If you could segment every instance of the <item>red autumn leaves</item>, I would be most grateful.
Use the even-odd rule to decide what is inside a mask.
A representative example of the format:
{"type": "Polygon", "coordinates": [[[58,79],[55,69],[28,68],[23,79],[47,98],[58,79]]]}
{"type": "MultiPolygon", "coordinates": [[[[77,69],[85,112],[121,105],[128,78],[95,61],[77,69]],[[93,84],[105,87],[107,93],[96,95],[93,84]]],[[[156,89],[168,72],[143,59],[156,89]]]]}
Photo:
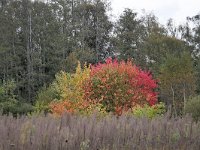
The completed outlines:
{"type": "Polygon", "coordinates": [[[137,66],[133,65],[131,61],[124,62],[124,61],[119,62],[116,60],[112,61],[109,57],[104,65],[100,63],[95,66],[92,66],[91,69],[90,78],[86,81],[84,85],[85,93],[85,100],[89,101],[92,103],[101,103],[104,108],[109,112],[114,112],[118,114],[118,115],[127,110],[137,105],[142,105],[147,104],[151,106],[157,102],[157,93],[154,91],[157,86],[156,81],[152,79],[152,77],[149,72],[141,71],[137,66]]]}
{"type": "MultiPolygon", "coordinates": [[[[83,96],[80,102],[73,103],[73,102],[65,100],[58,103],[58,104],[54,103],[52,108],[60,108],[58,107],[53,107],[57,105],[62,105],[62,110],[68,109],[64,111],[71,112],[75,112],[79,111],[83,112],[85,110],[90,110],[87,108],[92,108],[101,106],[100,111],[101,109],[107,112],[113,112],[118,115],[120,115],[124,112],[135,106],[139,105],[141,106],[146,104],[152,106],[157,102],[157,93],[154,91],[157,87],[157,83],[152,77],[149,72],[143,71],[135,65],[130,61],[122,61],[118,62],[117,60],[113,60],[110,58],[108,58],[105,63],[99,63],[96,65],[90,67],[90,70],[87,78],[84,78],[84,81],[81,82],[82,94],[83,96]],[[81,107],[76,107],[80,103],[81,107]],[[87,105],[81,105],[82,102],[87,105]],[[67,103],[67,107],[63,104],[67,103]],[[81,110],[77,109],[81,108],[81,110]]],[[[52,109],[52,112],[57,112],[57,109],[52,109]]]]}

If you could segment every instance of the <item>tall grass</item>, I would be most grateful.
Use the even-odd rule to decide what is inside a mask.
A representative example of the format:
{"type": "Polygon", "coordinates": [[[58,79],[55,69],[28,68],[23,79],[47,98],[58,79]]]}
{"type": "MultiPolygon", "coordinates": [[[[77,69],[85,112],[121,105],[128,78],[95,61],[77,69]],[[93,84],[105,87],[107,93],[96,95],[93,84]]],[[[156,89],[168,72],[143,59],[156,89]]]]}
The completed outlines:
{"type": "Polygon", "coordinates": [[[200,150],[200,122],[193,122],[190,117],[180,118],[173,118],[163,117],[150,120],[145,118],[136,118],[127,115],[119,117],[113,116],[99,117],[95,115],[87,116],[79,116],[66,114],[61,117],[45,116],[31,116],[33,117],[23,116],[18,118],[14,118],[11,116],[0,116],[0,150],[80,150],[152,150],[178,150],[176,149],[185,150],[200,150]]]}

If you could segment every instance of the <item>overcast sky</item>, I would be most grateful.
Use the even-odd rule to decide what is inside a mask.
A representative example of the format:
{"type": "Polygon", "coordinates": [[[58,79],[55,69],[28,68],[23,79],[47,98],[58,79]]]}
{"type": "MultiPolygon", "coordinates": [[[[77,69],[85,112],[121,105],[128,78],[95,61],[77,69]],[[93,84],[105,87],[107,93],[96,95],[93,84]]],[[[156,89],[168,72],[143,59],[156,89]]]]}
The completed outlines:
{"type": "Polygon", "coordinates": [[[141,14],[142,14],[142,11],[140,10],[145,9],[147,13],[148,12],[152,12],[159,18],[159,22],[163,24],[167,24],[166,23],[169,18],[173,18],[176,23],[176,24],[183,23],[185,22],[185,18],[188,16],[193,16],[199,13],[200,11],[200,0],[111,0],[111,4],[112,10],[113,15],[117,17],[118,16],[123,12],[124,8],[128,8],[132,9],[141,14]]]}

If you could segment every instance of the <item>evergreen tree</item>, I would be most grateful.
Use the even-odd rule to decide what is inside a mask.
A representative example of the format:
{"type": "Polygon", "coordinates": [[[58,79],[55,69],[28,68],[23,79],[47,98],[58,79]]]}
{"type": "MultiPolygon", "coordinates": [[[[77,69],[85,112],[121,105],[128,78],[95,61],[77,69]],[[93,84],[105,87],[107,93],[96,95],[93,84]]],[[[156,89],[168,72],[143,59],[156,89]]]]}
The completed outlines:
{"type": "Polygon", "coordinates": [[[143,38],[142,38],[144,30],[144,27],[141,20],[137,18],[137,13],[134,12],[130,9],[125,9],[123,13],[120,17],[116,25],[116,29],[115,31],[117,43],[117,49],[120,54],[120,58],[122,59],[126,59],[133,58],[136,62],[138,65],[141,60],[140,61],[140,57],[142,53],[140,48],[142,41],[143,43],[143,38]]]}

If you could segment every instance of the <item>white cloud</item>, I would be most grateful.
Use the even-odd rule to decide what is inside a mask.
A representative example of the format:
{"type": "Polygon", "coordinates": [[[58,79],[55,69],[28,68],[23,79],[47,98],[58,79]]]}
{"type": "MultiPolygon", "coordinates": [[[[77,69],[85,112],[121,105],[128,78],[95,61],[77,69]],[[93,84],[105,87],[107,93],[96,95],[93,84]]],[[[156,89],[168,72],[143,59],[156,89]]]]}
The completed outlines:
{"type": "Polygon", "coordinates": [[[176,23],[181,23],[185,22],[186,17],[189,16],[193,16],[200,12],[200,0],[111,0],[111,6],[113,10],[113,14],[116,16],[118,16],[123,12],[124,8],[129,8],[141,13],[141,10],[144,9],[148,12],[153,12],[159,19],[159,20],[162,24],[166,24],[166,23],[169,18],[173,18],[174,19],[176,23]]]}

